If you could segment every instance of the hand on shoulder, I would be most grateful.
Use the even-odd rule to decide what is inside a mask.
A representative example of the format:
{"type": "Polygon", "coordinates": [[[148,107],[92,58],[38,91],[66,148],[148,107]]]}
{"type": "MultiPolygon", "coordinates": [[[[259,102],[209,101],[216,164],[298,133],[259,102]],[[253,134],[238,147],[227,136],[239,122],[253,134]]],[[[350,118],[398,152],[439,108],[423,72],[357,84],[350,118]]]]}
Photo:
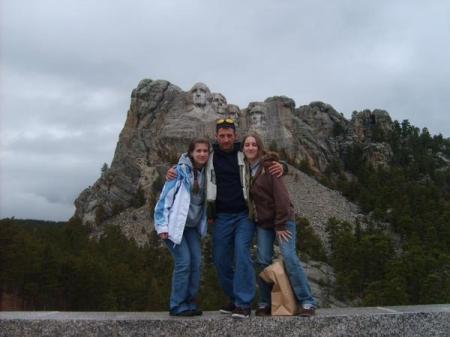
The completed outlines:
{"type": "Polygon", "coordinates": [[[168,181],[176,179],[177,177],[176,165],[172,166],[167,172],[166,177],[166,181],[168,181]]]}

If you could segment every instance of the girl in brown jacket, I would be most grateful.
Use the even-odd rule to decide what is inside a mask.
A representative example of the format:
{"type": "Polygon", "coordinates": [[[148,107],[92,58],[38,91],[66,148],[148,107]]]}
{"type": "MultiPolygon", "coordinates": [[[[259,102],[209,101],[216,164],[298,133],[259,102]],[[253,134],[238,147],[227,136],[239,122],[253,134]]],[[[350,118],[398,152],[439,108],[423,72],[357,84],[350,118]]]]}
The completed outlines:
{"type": "MultiPolygon", "coordinates": [[[[249,167],[250,181],[248,194],[249,198],[249,212],[257,226],[257,266],[260,271],[272,263],[274,240],[277,238],[288,276],[294,293],[301,308],[299,314],[303,316],[311,316],[315,314],[316,303],[312,295],[308,280],[296,252],[296,225],[294,221],[294,209],[287,189],[282,177],[278,178],[266,173],[266,168],[274,161],[278,161],[278,155],[273,152],[265,153],[263,144],[259,135],[253,133],[245,136],[241,146],[249,167]]],[[[271,305],[270,301],[271,291],[271,286],[258,277],[259,293],[259,303],[256,315],[261,316],[270,315],[271,305]]]]}

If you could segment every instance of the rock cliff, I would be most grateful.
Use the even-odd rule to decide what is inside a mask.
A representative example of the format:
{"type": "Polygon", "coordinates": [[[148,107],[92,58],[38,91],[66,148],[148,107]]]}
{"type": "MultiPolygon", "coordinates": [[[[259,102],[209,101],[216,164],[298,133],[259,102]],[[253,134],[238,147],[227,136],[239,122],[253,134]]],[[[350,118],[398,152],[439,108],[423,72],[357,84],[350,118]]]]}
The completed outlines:
{"type": "Polygon", "coordinates": [[[363,150],[365,159],[375,165],[385,165],[389,160],[392,152],[388,144],[380,141],[379,135],[392,129],[392,122],[387,112],[381,110],[354,112],[350,121],[330,105],[322,102],[315,102],[297,107],[291,98],[280,96],[269,97],[263,102],[250,102],[246,108],[241,109],[236,105],[227,103],[226,97],[220,93],[213,93],[204,83],[197,83],[187,92],[167,81],[144,79],[132,92],[130,105],[125,124],[120,134],[113,160],[109,168],[105,167],[97,181],[83,191],[75,201],[76,211],[74,216],[80,218],[82,223],[90,227],[94,236],[101,235],[103,226],[110,224],[119,225],[127,236],[134,239],[140,244],[144,244],[153,228],[152,212],[162,186],[166,171],[186,148],[192,137],[205,135],[213,139],[215,131],[215,120],[229,116],[237,121],[238,133],[242,135],[249,131],[256,131],[262,136],[267,147],[280,153],[291,166],[287,181],[298,214],[309,219],[316,233],[326,242],[325,225],[328,219],[332,217],[353,222],[359,215],[358,207],[348,201],[338,192],[328,189],[316,180],[296,168],[306,167],[311,174],[319,177],[333,164],[341,162],[350,147],[358,143],[363,150]]]}

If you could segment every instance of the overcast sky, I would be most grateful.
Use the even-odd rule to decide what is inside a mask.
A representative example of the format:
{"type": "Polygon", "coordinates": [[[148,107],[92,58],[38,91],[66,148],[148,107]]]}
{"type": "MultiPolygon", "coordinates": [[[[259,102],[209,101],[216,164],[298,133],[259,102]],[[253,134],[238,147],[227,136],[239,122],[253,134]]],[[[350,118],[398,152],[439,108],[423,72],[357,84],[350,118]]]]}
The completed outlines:
{"type": "Polygon", "coordinates": [[[349,119],[353,110],[386,109],[394,120],[408,119],[419,128],[428,127],[431,133],[450,137],[450,0],[384,0],[372,1],[350,0],[276,0],[132,1],[0,0],[0,217],[66,220],[74,213],[73,201],[83,189],[94,183],[104,162],[110,164],[118,137],[125,120],[131,92],[142,78],[165,79],[187,91],[198,81],[206,83],[212,91],[223,93],[229,102],[245,108],[250,101],[258,101],[274,95],[285,95],[293,98],[298,106],[319,100],[330,104],[349,119]]]}

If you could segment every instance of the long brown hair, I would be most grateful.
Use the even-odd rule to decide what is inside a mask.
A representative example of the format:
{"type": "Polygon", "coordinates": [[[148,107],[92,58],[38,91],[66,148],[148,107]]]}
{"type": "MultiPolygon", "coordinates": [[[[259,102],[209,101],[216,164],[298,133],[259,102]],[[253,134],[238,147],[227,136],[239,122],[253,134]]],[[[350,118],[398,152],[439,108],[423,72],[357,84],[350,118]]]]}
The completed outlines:
{"type": "Polygon", "coordinates": [[[252,132],[247,134],[246,134],[243,139],[241,145],[241,150],[242,152],[244,148],[244,144],[247,138],[252,137],[254,138],[258,147],[258,156],[259,158],[263,156],[265,153],[264,144],[260,135],[254,132],[252,132]]]}
{"type": "Polygon", "coordinates": [[[194,177],[193,190],[192,190],[195,194],[199,193],[199,189],[200,189],[198,181],[198,172],[195,168],[195,163],[192,154],[198,144],[203,144],[207,145],[208,149],[209,152],[211,147],[210,142],[207,138],[203,137],[198,137],[193,139],[192,139],[189,145],[187,153],[188,153],[188,156],[191,161],[193,166],[194,166],[193,171],[194,177]]]}

